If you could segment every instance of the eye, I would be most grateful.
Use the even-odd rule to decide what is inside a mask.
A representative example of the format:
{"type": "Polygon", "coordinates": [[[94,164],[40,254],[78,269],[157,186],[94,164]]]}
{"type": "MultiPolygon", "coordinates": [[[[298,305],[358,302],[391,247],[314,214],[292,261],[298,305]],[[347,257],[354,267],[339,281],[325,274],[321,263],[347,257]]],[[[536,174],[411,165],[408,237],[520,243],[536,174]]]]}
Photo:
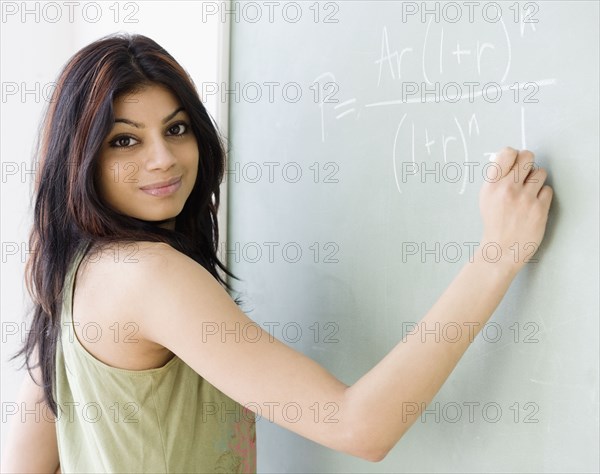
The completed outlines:
{"type": "Polygon", "coordinates": [[[169,127],[169,131],[173,133],[174,136],[181,136],[186,134],[188,130],[188,124],[184,122],[179,122],[169,127]]]}
{"type": "Polygon", "coordinates": [[[135,141],[136,140],[132,137],[124,135],[117,137],[109,143],[110,146],[116,148],[127,148],[133,146],[131,143],[127,144],[127,141],[133,140],[135,141]]]}
{"type": "MultiPolygon", "coordinates": [[[[127,135],[120,135],[113,139],[109,144],[112,148],[130,148],[139,143],[135,138],[127,135]],[[136,143],[130,143],[131,139],[136,143]]],[[[188,132],[188,123],[182,121],[174,124],[169,127],[168,131],[172,136],[177,138],[185,136],[188,132]]]]}

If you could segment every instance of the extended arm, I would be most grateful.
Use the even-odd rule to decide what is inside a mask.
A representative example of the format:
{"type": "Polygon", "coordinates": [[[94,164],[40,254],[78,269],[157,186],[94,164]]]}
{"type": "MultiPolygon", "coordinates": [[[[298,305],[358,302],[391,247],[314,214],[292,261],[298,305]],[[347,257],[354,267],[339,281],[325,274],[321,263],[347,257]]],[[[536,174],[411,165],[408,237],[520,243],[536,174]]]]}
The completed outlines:
{"type": "Polygon", "coordinates": [[[352,386],[348,387],[311,359],[287,346],[266,332],[243,313],[210,274],[193,260],[166,245],[151,244],[140,251],[139,264],[118,264],[126,282],[136,282],[128,288],[128,295],[143,306],[134,308],[129,316],[139,322],[140,336],[170,349],[209,382],[238,402],[274,422],[322,445],[372,461],[381,460],[414,422],[424,405],[432,399],[452,371],[472,340],[494,311],[513,279],[525,262],[514,260],[511,248],[516,241],[521,247],[531,242],[539,244],[543,237],[552,194],[551,188],[542,185],[547,175],[543,169],[532,170],[533,153],[505,148],[498,155],[499,181],[485,183],[481,191],[480,205],[484,222],[482,245],[492,243],[502,249],[502,259],[489,263],[479,252],[474,260],[466,265],[420,323],[428,327],[453,322],[466,329],[457,341],[428,338],[423,343],[419,332],[409,336],[352,386]],[[334,417],[326,419],[327,408],[333,408],[334,417]],[[284,411],[293,403],[294,412],[284,411]]]}

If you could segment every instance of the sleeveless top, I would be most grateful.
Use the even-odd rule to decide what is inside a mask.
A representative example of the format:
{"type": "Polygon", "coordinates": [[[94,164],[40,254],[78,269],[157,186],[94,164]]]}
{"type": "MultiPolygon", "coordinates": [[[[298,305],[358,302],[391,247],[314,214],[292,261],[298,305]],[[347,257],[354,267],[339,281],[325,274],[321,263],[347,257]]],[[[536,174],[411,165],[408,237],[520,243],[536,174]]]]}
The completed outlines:
{"type": "MultiPolygon", "coordinates": [[[[56,379],[53,388],[58,411],[55,423],[61,472],[70,473],[256,473],[256,451],[255,414],[223,393],[204,379],[176,355],[160,368],[133,370],[112,367],[93,356],[81,343],[73,329],[72,308],[74,279],[85,252],[79,248],[67,272],[62,297],[61,326],[56,352],[56,379]]],[[[90,341],[97,336],[97,327],[89,329],[90,341]]]]}

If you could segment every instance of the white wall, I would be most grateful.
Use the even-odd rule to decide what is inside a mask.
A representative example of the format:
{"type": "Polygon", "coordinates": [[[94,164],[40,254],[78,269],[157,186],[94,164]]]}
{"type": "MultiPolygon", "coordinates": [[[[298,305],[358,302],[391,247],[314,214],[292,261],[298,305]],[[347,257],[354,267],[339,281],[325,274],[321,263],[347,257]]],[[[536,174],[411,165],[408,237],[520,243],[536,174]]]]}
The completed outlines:
{"type": "MultiPolygon", "coordinates": [[[[31,305],[24,281],[24,268],[27,257],[27,243],[32,220],[32,206],[33,174],[26,174],[31,167],[33,148],[43,109],[47,102],[47,94],[65,62],[83,46],[104,35],[119,31],[140,33],[152,38],[167,50],[191,75],[202,96],[202,84],[225,82],[228,68],[228,26],[220,22],[218,16],[207,16],[203,22],[202,9],[215,2],[186,1],[84,2],[72,7],[72,18],[66,2],[2,2],[0,64],[2,92],[0,123],[0,154],[2,166],[0,213],[2,255],[0,297],[0,312],[2,328],[1,361],[2,431],[2,449],[10,419],[6,412],[18,402],[16,398],[25,370],[17,371],[18,363],[6,361],[21,345],[25,338],[24,315],[31,305]]],[[[221,130],[227,134],[227,107],[215,96],[210,96],[205,103],[208,111],[216,120],[221,130]]],[[[220,214],[221,242],[226,237],[226,184],[222,188],[222,202],[220,214]]]]}

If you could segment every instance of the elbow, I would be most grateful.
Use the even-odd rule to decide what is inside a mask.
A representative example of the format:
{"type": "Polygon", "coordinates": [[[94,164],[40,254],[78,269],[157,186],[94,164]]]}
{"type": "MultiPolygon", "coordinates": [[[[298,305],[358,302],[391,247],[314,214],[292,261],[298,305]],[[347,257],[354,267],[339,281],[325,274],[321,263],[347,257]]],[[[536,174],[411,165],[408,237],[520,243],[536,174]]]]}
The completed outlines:
{"type": "Polygon", "coordinates": [[[379,462],[383,460],[387,455],[389,451],[385,450],[387,451],[380,451],[373,453],[370,456],[362,458],[364,459],[371,462],[379,462]]]}
{"type": "Polygon", "coordinates": [[[359,448],[353,450],[353,455],[367,461],[374,462],[374,463],[382,461],[388,454],[389,450],[385,449],[371,449],[367,450],[363,448],[364,449],[357,449],[359,448]]]}
{"type": "Polygon", "coordinates": [[[380,462],[386,457],[390,450],[390,448],[384,447],[382,445],[374,444],[374,437],[362,436],[351,436],[352,440],[349,447],[347,450],[348,453],[354,456],[370,462],[380,462]]]}
{"type": "Polygon", "coordinates": [[[379,462],[386,458],[391,449],[390,447],[377,446],[372,448],[364,459],[371,462],[379,462]]]}
{"type": "Polygon", "coordinates": [[[369,416],[357,402],[345,400],[342,412],[343,425],[338,433],[343,433],[344,439],[339,441],[338,445],[344,446],[346,453],[364,460],[376,463],[385,459],[389,453],[399,440],[405,433],[407,428],[406,424],[402,425],[400,432],[392,426],[374,418],[369,416]]]}

